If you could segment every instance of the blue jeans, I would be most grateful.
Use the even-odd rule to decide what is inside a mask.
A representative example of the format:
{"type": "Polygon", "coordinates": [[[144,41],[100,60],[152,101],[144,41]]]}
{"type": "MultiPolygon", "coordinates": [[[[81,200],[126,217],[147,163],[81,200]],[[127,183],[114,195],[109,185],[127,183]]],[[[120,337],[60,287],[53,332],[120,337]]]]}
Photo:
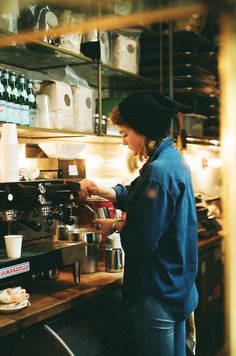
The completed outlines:
{"type": "Polygon", "coordinates": [[[132,315],[134,331],[134,337],[138,356],[186,356],[186,340],[185,321],[176,321],[163,306],[163,304],[157,299],[151,296],[144,296],[134,306],[132,309],[132,315]]]}

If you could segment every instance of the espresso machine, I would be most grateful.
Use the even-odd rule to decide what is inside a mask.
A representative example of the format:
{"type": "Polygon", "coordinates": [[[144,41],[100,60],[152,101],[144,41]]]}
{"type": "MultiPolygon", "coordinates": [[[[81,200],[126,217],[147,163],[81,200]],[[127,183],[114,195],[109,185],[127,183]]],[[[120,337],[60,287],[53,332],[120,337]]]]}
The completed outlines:
{"type": "Polygon", "coordinates": [[[67,182],[59,179],[51,180],[24,181],[8,183],[0,183],[0,286],[27,277],[34,278],[34,276],[66,266],[72,266],[75,284],[80,282],[80,262],[84,259],[85,241],[77,241],[71,242],[58,240],[57,235],[58,221],[68,225],[74,225],[76,212],[79,203],[78,198],[78,194],[80,187],[79,183],[71,182],[67,182]],[[8,234],[23,234],[22,253],[20,258],[8,259],[6,252],[4,238],[8,234]]]}

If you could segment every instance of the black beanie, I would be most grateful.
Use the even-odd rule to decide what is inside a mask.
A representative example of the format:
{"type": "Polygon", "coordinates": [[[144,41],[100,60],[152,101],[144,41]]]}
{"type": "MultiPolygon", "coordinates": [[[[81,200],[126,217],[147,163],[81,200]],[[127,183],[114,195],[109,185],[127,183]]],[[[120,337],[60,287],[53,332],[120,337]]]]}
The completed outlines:
{"type": "Polygon", "coordinates": [[[134,92],[118,104],[119,111],[122,118],[128,126],[147,138],[154,140],[160,138],[165,137],[171,124],[171,120],[177,112],[177,107],[175,103],[170,99],[160,94],[155,90],[148,90],[146,91],[134,92]]]}

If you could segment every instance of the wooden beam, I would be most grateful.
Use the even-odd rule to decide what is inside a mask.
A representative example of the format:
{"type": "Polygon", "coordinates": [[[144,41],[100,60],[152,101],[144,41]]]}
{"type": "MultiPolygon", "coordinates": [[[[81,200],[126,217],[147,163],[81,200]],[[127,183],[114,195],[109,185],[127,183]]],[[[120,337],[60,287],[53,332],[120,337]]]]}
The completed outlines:
{"type": "Polygon", "coordinates": [[[222,155],[223,161],[223,184],[222,188],[223,200],[223,209],[226,226],[225,225],[226,235],[224,244],[225,246],[225,254],[224,258],[225,270],[225,302],[226,310],[225,314],[226,320],[226,341],[227,355],[236,356],[236,305],[235,301],[236,295],[236,278],[235,274],[236,268],[236,188],[236,165],[235,161],[236,153],[236,111],[235,107],[236,103],[236,21],[234,13],[222,16],[221,43],[220,49],[219,64],[221,91],[221,113],[220,117],[221,129],[222,155]]]}
{"type": "Polygon", "coordinates": [[[46,35],[54,36],[56,38],[62,34],[75,33],[87,33],[96,28],[98,30],[106,30],[150,24],[177,18],[183,18],[191,14],[202,12],[206,9],[201,5],[193,4],[192,5],[176,6],[164,8],[159,8],[143,12],[132,13],[125,16],[118,16],[112,15],[106,16],[102,16],[101,19],[97,18],[88,18],[85,22],[65,27],[60,27],[55,28],[50,32],[42,30],[38,31],[39,32],[30,31],[13,34],[0,37],[0,47],[7,47],[12,45],[22,43],[20,44],[30,43],[34,41],[40,40],[46,35]]]}

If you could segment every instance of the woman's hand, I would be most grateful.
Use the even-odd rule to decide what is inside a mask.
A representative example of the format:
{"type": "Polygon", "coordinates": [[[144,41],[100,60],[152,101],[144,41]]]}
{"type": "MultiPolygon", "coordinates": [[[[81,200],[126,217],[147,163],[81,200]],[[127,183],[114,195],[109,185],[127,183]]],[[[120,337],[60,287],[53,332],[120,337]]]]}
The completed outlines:
{"type": "Polygon", "coordinates": [[[114,219],[96,219],[92,222],[94,223],[94,227],[96,232],[102,235],[107,235],[105,236],[111,235],[114,231],[113,227],[116,220],[114,219]]]}
{"type": "Polygon", "coordinates": [[[92,181],[88,179],[84,179],[79,182],[80,184],[79,198],[82,200],[92,195],[96,195],[111,201],[112,202],[116,202],[116,194],[114,189],[112,188],[103,187],[99,186],[95,183],[92,181]]]}
{"type": "Polygon", "coordinates": [[[93,221],[94,225],[95,231],[102,235],[110,235],[114,233],[115,232],[121,232],[122,229],[125,223],[125,221],[124,220],[108,219],[96,219],[93,221]]]}
{"type": "Polygon", "coordinates": [[[92,195],[98,195],[98,186],[93,182],[87,179],[84,179],[80,181],[80,186],[79,197],[80,199],[84,199],[92,195]]]}

